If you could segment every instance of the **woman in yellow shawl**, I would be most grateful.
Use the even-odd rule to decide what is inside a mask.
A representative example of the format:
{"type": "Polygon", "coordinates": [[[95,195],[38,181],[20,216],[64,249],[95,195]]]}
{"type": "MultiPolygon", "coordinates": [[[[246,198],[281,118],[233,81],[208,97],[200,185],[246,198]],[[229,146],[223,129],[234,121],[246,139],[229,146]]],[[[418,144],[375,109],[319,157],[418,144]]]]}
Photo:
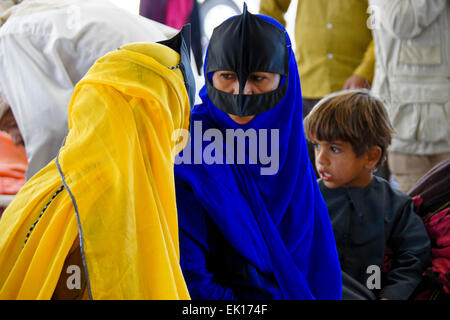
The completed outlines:
{"type": "Polygon", "coordinates": [[[57,157],[26,183],[5,212],[0,222],[0,299],[90,298],[95,299],[190,299],[179,264],[178,231],[173,170],[173,150],[177,142],[172,133],[179,129],[188,129],[190,96],[192,92],[187,84],[191,70],[189,64],[183,64],[183,55],[170,48],[174,44],[185,49],[187,42],[179,35],[173,42],[128,45],[99,59],[76,87],[69,106],[69,134],[57,157]],[[70,278],[77,260],[85,285],[80,289],[70,278]]]}

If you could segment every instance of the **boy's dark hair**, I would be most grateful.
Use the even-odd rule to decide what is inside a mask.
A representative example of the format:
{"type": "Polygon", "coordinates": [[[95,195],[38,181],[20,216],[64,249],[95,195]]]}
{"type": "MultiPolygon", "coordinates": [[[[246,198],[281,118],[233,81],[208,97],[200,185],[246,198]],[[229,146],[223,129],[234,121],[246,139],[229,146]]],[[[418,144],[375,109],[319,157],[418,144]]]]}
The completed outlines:
{"type": "Polygon", "coordinates": [[[381,157],[377,164],[378,167],[385,161],[387,148],[391,142],[391,136],[394,131],[390,122],[387,111],[382,101],[371,94],[368,90],[362,89],[344,90],[327,96],[320,100],[304,120],[304,124],[306,137],[309,141],[316,139],[322,141],[334,141],[339,140],[349,142],[352,146],[357,157],[362,156],[371,146],[379,146],[382,151],[381,157]]]}

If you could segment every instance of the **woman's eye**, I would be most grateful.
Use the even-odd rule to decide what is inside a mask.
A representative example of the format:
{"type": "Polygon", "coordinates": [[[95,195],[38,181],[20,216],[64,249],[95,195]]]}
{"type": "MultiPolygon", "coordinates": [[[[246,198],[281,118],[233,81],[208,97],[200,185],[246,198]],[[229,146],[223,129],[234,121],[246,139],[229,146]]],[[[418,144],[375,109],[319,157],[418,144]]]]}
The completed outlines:
{"type": "Polygon", "coordinates": [[[311,143],[314,149],[318,149],[319,148],[319,144],[313,142],[311,143]]]}
{"type": "Polygon", "coordinates": [[[221,77],[227,80],[231,80],[235,78],[235,75],[231,73],[225,73],[221,74],[221,77]]]}
{"type": "Polygon", "coordinates": [[[254,75],[253,74],[250,78],[252,81],[257,82],[263,81],[265,78],[264,76],[254,75]]]}

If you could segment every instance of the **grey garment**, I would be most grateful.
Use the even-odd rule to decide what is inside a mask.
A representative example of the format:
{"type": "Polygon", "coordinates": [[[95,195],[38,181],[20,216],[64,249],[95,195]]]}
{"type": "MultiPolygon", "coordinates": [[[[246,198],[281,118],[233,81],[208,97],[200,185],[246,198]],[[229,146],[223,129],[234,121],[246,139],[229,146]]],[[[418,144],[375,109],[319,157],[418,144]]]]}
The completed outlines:
{"type": "Polygon", "coordinates": [[[346,273],[342,271],[342,300],[377,300],[376,296],[366,287],[361,284],[346,273]]]}
{"type": "MultiPolygon", "coordinates": [[[[320,100],[320,98],[318,99],[313,99],[303,98],[303,103],[302,107],[303,115],[303,120],[310,113],[313,108],[320,100]]],[[[308,141],[307,140],[307,145],[308,153],[309,157],[314,169],[316,176],[316,178],[319,178],[319,176],[315,166],[315,159],[314,148],[312,144],[308,141]]]]}
{"type": "Polygon", "coordinates": [[[373,293],[380,298],[404,300],[408,299],[422,279],[422,273],[431,262],[431,254],[430,241],[423,223],[418,215],[414,212],[411,198],[404,193],[391,187],[388,182],[381,178],[374,176],[369,185],[363,188],[339,188],[331,189],[326,187],[320,179],[319,186],[328,208],[338,251],[341,269],[365,287],[372,274],[371,265],[381,269],[387,246],[394,252],[394,259],[391,270],[385,274],[381,274],[381,289],[372,289],[373,293]]]}

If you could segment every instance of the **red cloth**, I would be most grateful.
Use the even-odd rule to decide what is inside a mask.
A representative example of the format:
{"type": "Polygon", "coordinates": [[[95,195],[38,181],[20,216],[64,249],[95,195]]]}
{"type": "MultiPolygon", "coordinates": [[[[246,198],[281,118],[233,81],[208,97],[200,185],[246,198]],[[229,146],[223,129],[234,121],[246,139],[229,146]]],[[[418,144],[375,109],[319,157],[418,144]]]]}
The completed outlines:
{"type": "Polygon", "coordinates": [[[424,217],[426,228],[431,238],[436,240],[436,243],[438,247],[444,246],[450,246],[450,232],[449,234],[450,226],[450,207],[449,207],[431,216],[431,218],[427,221],[430,214],[424,217]]]}
{"type": "Polygon", "coordinates": [[[23,146],[15,146],[10,136],[4,132],[0,131],[0,194],[7,195],[15,195],[25,183],[25,174],[27,167],[27,159],[25,149],[23,146]]]}
{"type": "Polygon", "coordinates": [[[439,296],[450,294],[450,209],[449,205],[450,197],[450,191],[449,187],[450,179],[450,157],[437,165],[424,175],[408,193],[412,198],[416,213],[421,216],[431,241],[432,249],[432,265],[425,271],[424,277],[428,286],[414,299],[435,299],[439,296]]]}
{"type": "MultiPolygon", "coordinates": [[[[442,286],[443,291],[447,294],[450,294],[450,206],[441,211],[434,214],[430,213],[422,218],[428,234],[432,242],[432,249],[431,253],[432,257],[432,265],[424,272],[424,276],[437,280],[442,286]]],[[[388,273],[392,266],[393,258],[393,251],[387,246],[382,266],[383,273],[388,273]]],[[[418,294],[414,299],[417,300],[425,300],[430,299],[435,290],[433,287],[418,294]]],[[[419,208],[422,200],[419,195],[413,199],[417,209],[419,208]]]]}
{"type": "Polygon", "coordinates": [[[433,294],[435,294],[436,290],[437,289],[432,288],[428,288],[418,294],[414,297],[414,300],[433,300],[433,294]]]}
{"type": "Polygon", "coordinates": [[[420,206],[421,206],[423,202],[423,198],[419,195],[415,196],[412,199],[414,206],[414,208],[415,212],[419,212],[420,208],[420,206]]]}
{"type": "Polygon", "coordinates": [[[435,245],[432,249],[432,266],[428,269],[429,273],[435,275],[443,285],[443,290],[448,294],[450,294],[450,207],[449,207],[433,215],[431,213],[424,218],[426,228],[430,238],[435,240],[435,245]]]}
{"type": "Polygon", "coordinates": [[[381,266],[382,272],[386,274],[391,270],[393,261],[393,252],[390,247],[387,246],[386,249],[384,258],[381,266]]]}

